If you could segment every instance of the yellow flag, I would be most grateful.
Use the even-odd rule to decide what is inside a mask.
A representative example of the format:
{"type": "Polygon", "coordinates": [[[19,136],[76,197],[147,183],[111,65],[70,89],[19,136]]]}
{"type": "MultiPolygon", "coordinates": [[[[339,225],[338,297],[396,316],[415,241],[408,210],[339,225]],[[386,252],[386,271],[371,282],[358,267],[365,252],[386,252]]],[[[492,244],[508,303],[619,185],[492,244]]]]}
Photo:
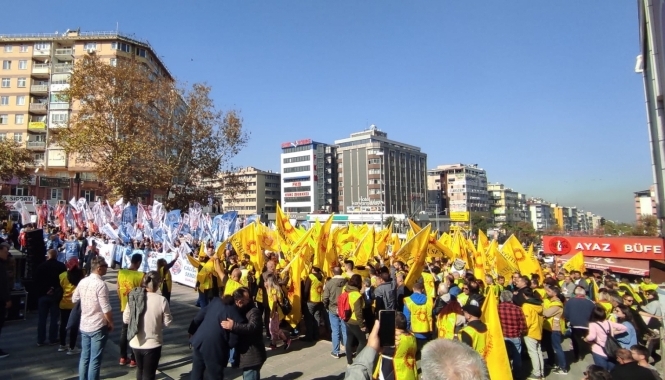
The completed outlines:
{"type": "Polygon", "coordinates": [[[463,260],[466,264],[467,269],[472,267],[472,265],[469,261],[466,249],[467,247],[466,240],[459,231],[456,231],[453,237],[452,236],[451,250],[455,256],[455,259],[459,259],[463,260]]]}
{"type": "Polygon", "coordinates": [[[256,235],[255,223],[251,223],[240,230],[231,236],[230,241],[231,244],[234,248],[240,259],[244,259],[244,255],[248,255],[251,263],[257,272],[261,272],[263,268],[265,256],[262,251],[256,235]]]}
{"type": "Polygon", "coordinates": [[[583,273],[586,271],[584,260],[583,252],[578,252],[573,256],[563,265],[563,269],[564,269],[569,273],[574,270],[580,271],[578,272],[583,273]]]}
{"type": "Polygon", "coordinates": [[[408,221],[411,228],[414,234],[418,233],[422,228],[411,219],[409,217],[408,221]]]}
{"type": "Polygon", "coordinates": [[[492,380],[508,380],[512,379],[511,367],[505,344],[498,312],[497,297],[487,297],[482,307],[481,321],[486,325],[487,329],[486,342],[484,350],[481,354],[488,367],[489,375],[492,380]]]}
{"type": "Polygon", "coordinates": [[[511,260],[506,259],[507,255],[503,251],[499,251],[498,244],[496,240],[491,243],[489,250],[490,254],[487,256],[494,256],[496,265],[496,272],[497,276],[500,275],[507,279],[508,279],[515,273],[520,271],[513,256],[511,260]]]}
{"type": "Polygon", "coordinates": [[[276,220],[275,222],[277,231],[282,241],[286,246],[290,246],[294,244],[298,239],[300,237],[301,233],[292,226],[287,216],[283,212],[279,204],[277,204],[276,211],[276,220]]]}
{"type": "Polygon", "coordinates": [[[391,242],[392,226],[392,221],[390,226],[381,230],[376,235],[375,251],[381,258],[385,258],[387,252],[388,246],[391,242]]]}
{"type": "Polygon", "coordinates": [[[407,288],[411,288],[414,283],[420,278],[425,265],[427,253],[427,246],[429,242],[429,236],[431,228],[431,224],[430,224],[419,232],[409,241],[403,246],[398,254],[399,257],[402,251],[409,251],[408,255],[412,260],[408,273],[404,281],[404,283],[407,288]]]}
{"type": "Polygon", "coordinates": [[[485,261],[485,252],[483,251],[474,250],[473,255],[473,260],[474,264],[473,271],[475,277],[480,280],[485,281],[485,276],[487,268],[485,261]]]}
{"type": "Polygon", "coordinates": [[[313,265],[323,270],[325,266],[326,257],[329,245],[330,235],[333,218],[332,214],[321,227],[317,218],[316,222],[320,225],[318,233],[316,237],[316,241],[314,257],[313,265]]]}
{"type": "Polygon", "coordinates": [[[504,249],[511,250],[516,261],[520,272],[523,275],[529,276],[533,274],[537,274],[541,273],[540,265],[533,255],[529,255],[524,249],[518,239],[512,234],[504,244],[504,249]]]}
{"type": "Polygon", "coordinates": [[[483,231],[479,229],[478,232],[477,247],[477,251],[482,252],[486,252],[488,249],[490,244],[488,239],[486,235],[483,231]]]}
{"type": "Polygon", "coordinates": [[[375,237],[375,232],[374,228],[370,228],[366,233],[364,237],[360,240],[357,246],[352,259],[356,266],[365,266],[369,260],[372,256],[374,251],[375,237]]]}
{"type": "Polygon", "coordinates": [[[393,257],[401,249],[402,243],[397,234],[392,234],[391,239],[391,250],[393,257]]]}
{"type": "Polygon", "coordinates": [[[527,254],[530,261],[531,260],[536,265],[538,270],[537,274],[539,275],[539,284],[543,284],[544,276],[543,272],[542,267],[540,263],[534,253],[533,247],[533,243],[531,243],[528,250],[527,254]]]}
{"type": "Polygon", "coordinates": [[[279,252],[281,248],[279,241],[279,237],[276,231],[272,230],[266,226],[260,223],[254,223],[255,227],[255,233],[258,241],[262,250],[267,250],[273,252],[279,252]]]}
{"type": "Polygon", "coordinates": [[[447,233],[443,233],[439,238],[439,240],[438,241],[443,245],[447,247],[450,247],[452,243],[452,239],[450,235],[447,233]]]}

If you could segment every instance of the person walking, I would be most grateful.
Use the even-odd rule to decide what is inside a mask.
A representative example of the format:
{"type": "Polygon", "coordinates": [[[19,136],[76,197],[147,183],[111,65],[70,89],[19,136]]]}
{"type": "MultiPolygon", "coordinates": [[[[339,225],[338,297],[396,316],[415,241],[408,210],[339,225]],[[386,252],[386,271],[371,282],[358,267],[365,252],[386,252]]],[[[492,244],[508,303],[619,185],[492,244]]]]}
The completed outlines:
{"type": "Polygon", "coordinates": [[[547,353],[547,360],[550,367],[554,368],[552,372],[559,375],[565,375],[568,373],[564,351],[561,344],[565,333],[565,321],[563,318],[563,306],[565,301],[565,297],[560,291],[559,287],[552,287],[546,286],[545,290],[548,297],[547,307],[543,312],[544,319],[542,343],[547,353]]]}
{"type": "Polygon", "coordinates": [[[72,300],[73,295],[76,288],[84,276],[83,272],[79,267],[79,263],[78,256],[71,256],[66,263],[67,271],[60,274],[59,279],[60,285],[63,290],[63,295],[59,304],[60,312],[60,327],[59,331],[60,345],[58,352],[62,352],[67,351],[67,355],[74,355],[81,352],[76,346],[79,329],[78,325],[72,326],[69,332],[69,346],[66,345],[67,331],[67,326],[74,304],[72,300]]]}
{"type": "Polygon", "coordinates": [[[305,341],[314,342],[318,341],[319,337],[319,327],[322,321],[323,307],[322,299],[323,297],[323,276],[320,269],[316,267],[312,267],[311,272],[305,281],[303,289],[303,297],[306,301],[307,307],[304,314],[306,325],[306,330],[305,341]]]}
{"type": "Polygon", "coordinates": [[[170,304],[170,300],[172,288],[172,278],[170,270],[178,259],[177,255],[171,262],[167,263],[166,259],[162,258],[157,260],[157,269],[160,275],[162,281],[161,288],[161,294],[170,304]]]}
{"type": "MultiPolygon", "coordinates": [[[[143,259],[143,254],[136,253],[131,255],[131,262],[129,268],[119,270],[117,280],[117,293],[120,300],[120,311],[124,313],[128,302],[128,296],[133,289],[141,286],[144,275],[140,270],[143,259]]],[[[120,354],[119,365],[123,366],[128,364],[130,368],[136,367],[136,362],[135,355],[130,348],[128,356],[128,339],[127,335],[128,327],[128,323],[123,323],[119,344],[120,348],[120,354]]]]}
{"type": "Polygon", "coordinates": [[[90,265],[91,271],[88,277],[81,280],[72,297],[72,303],[81,302],[81,317],[80,326],[82,351],[79,363],[79,380],[100,380],[100,372],[103,354],[109,333],[113,331],[112,309],[109,300],[109,290],[102,278],[106,273],[108,266],[103,257],[97,256],[91,259],[90,265]]]}
{"type": "MultiPolygon", "coordinates": [[[[0,244],[0,334],[4,324],[7,309],[11,308],[12,304],[10,296],[10,290],[12,286],[10,283],[6,264],[9,257],[9,250],[11,246],[8,242],[2,241],[0,244]]],[[[0,359],[7,357],[9,354],[1,349],[0,350],[0,359]]]]}
{"type": "Polygon", "coordinates": [[[260,311],[254,304],[251,299],[249,289],[243,287],[236,290],[233,295],[234,301],[241,314],[245,314],[246,322],[238,323],[230,319],[221,322],[221,327],[238,335],[241,341],[235,351],[239,354],[239,366],[243,371],[243,380],[259,380],[261,367],[267,359],[267,355],[263,340],[262,330],[263,330],[262,316],[260,311]]]}
{"type": "Polygon", "coordinates": [[[604,308],[599,305],[595,305],[589,323],[588,334],[584,340],[591,345],[591,352],[595,364],[611,372],[615,365],[607,356],[604,349],[608,335],[614,336],[626,332],[627,328],[623,325],[606,320],[606,316],[604,308]]]}
{"type": "Polygon", "coordinates": [[[342,276],[342,269],[339,267],[334,267],[332,271],[334,276],[326,282],[324,286],[323,299],[324,306],[327,310],[331,328],[331,335],[332,349],[331,356],[336,359],[339,359],[340,355],[340,341],[343,345],[347,338],[346,327],[345,323],[339,318],[337,305],[337,301],[344,288],[347,283],[347,279],[342,276]]]}
{"type": "Polygon", "coordinates": [[[168,302],[165,297],[157,293],[162,282],[158,271],[149,271],[142,279],[140,288],[136,288],[130,292],[127,306],[123,313],[123,323],[128,326],[128,333],[129,345],[132,349],[135,356],[137,365],[136,376],[137,380],[154,380],[161,355],[163,340],[163,329],[171,324],[172,318],[168,302]]]}
{"type": "Polygon", "coordinates": [[[362,279],[360,275],[354,274],[350,278],[344,290],[348,293],[348,299],[351,310],[351,314],[350,318],[347,322],[343,322],[346,324],[347,338],[345,342],[345,347],[347,362],[349,365],[353,363],[353,338],[357,339],[358,343],[357,352],[360,353],[365,346],[367,342],[365,334],[362,330],[363,325],[362,312],[364,305],[364,299],[361,293],[362,285],[362,279]]]}
{"type": "Polygon", "coordinates": [[[43,346],[47,344],[46,339],[46,331],[47,319],[50,315],[49,338],[48,345],[56,345],[58,341],[58,324],[60,316],[59,302],[63,295],[60,283],[60,274],[67,271],[66,265],[57,260],[58,256],[56,249],[50,249],[47,253],[47,260],[38,266],[35,275],[38,294],[38,329],[37,346],[43,346]]]}
{"type": "Polygon", "coordinates": [[[503,290],[500,295],[500,303],[498,307],[498,313],[508,356],[511,363],[513,378],[518,380],[522,375],[522,357],[521,359],[522,337],[526,334],[528,330],[524,313],[521,307],[513,304],[513,293],[509,290],[503,290]]]}
{"type": "Polygon", "coordinates": [[[589,346],[585,343],[584,339],[588,333],[589,327],[589,321],[595,306],[594,302],[586,298],[586,290],[582,287],[576,287],[574,291],[574,297],[569,299],[564,306],[564,319],[569,322],[572,334],[571,338],[574,355],[574,363],[583,359],[589,351],[589,346]]]}
{"type": "Polygon", "coordinates": [[[270,334],[271,340],[270,349],[274,351],[277,347],[277,341],[281,339],[284,343],[284,349],[286,350],[291,346],[291,341],[280,327],[281,322],[284,320],[285,316],[281,306],[284,302],[284,293],[280,285],[277,284],[275,274],[271,274],[266,277],[266,281],[265,283],[269,306],[270,314],[270,318],[269,322],[270,326],[270,334]]]}
{"type": "Polygon", "coordinates": [[[543,327],[543,304],[542,300],[538,299],[531,288],[525,288],[521,293],[524,298],[522,306],[526,320],[528,330],[524,340],[532,365],[532,369],[531,376],[527,379],[541,379],[544,375],[544,361],[541,348],[542,333],[543,327]]]}

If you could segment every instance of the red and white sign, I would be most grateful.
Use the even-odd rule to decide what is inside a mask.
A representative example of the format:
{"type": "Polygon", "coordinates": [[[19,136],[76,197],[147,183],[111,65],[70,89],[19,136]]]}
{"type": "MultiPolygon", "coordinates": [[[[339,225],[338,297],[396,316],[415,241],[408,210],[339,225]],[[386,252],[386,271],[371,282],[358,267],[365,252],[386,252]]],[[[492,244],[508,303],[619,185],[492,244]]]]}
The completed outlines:
{"type": "Polygon", "coordinates": [[[297,140],[293,142],[285,142],[281,144],[282,149],[283,148],[296,147],[301,145],[305,145],[312,144],[312,139],[304,139],[300,140],[297,140]]]}
{"type": "Polygon", "coordinates": [[[310,193],[308,192],[293,192],[289,193],[285,193],[284,196],[287,197],[295,197],[310,196],[310,193]]]}
{"type": "Polygon", "coordinates": [[[595,257],[652,260],[661,260],[665,259],[664,239],[660,238],[642,237],[595,237],[573,236],[543,236],[543,251],[547,254],[563,255],[572,254],[582,251],[584,256],[595,257]]]}

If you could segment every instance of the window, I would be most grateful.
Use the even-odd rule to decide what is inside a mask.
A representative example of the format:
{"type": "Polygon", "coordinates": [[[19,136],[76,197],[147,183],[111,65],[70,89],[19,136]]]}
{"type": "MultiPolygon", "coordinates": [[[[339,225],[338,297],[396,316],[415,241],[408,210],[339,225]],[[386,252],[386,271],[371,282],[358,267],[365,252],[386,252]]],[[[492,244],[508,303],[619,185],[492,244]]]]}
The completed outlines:
{"type": "Polygon", "coordinates": [[[63,197],[63,190],[59,188],[52,188],[51,191],[51,196],[50,198],[54,200],[61,200],[63,197]]]}
{"type": "Polygon", "coordinates": [[[84,44],[84,50],[86,50],[86,51],[91,49],[93,50],[97,50],[97,43],[95,42],[88,42],[84,44]]]}
{"type": "Polygon", "coordinates": [[[7,96],[1,96],[0,99],[0,106],[5,106],[9,105],[9,97],[7,96]]]}
{"type": "Polygon", "coordinates": [[[306,166],[301,166],[288,168],[284,168],[284,173],[292,173],[296,172],[309,171],[311,167],[310,165],[304,165],[306,166]]]}
{"type": "Polygon", "coordinates": [[[311,200],[311,196],[304,196],[300,197],[285,197],[284,200],[285,203],[304,202],[310,202],[311,200]]]}
{"type": "Polygon", "coordinates": [[[339,183],[338,181],[338,186],[341,187],[343,187],[343,183],[341,180],[339,183]]]}
{"type": "Polygon", "coordinates": [[[25,105],[25,96],[17,96],[16,99],[16,105],[25,105]]]}
{"type": "Polygon", "coordinates": [[[27,69],[27,60],[19,60],[19,64],[18,68],[21,70],[23,70],[27,69]]]}
{"type": "Polygon", "coordinates": [[[37,42],[36,44],[35,42],[34,49],[37,50],[50,50],[50,43],[46,42],[37,42]]]}
{"type": "Polygon", "coordinates": [[[129,44],[122,42],[112,42],[112,46],[111,44],[112,49],[117,50],[118,50],[129,53],[131,51],[131,47],[129,44]]]}
{"type": "Polygon", "coordinates": [[[51,122],[54,123],[63,123],[68,121],[68,114],[66,113],[55,113],[51,114],[51,122]]]}
{"type": "Polygon", "coordinates": [[[136,55],[140,56],[145,58],[147,55],[146,50],[142,48],[137,48],[136,51],[136,55]]]}
{"type": "Polygon", "coordinates": [[[23,44],[23,45],[20,46],[20,52],[28,52],[28,45],[23,44]]]}
{"type": "Polygon", "coordinates": [[[305,156],[300,156],[288,158],[284,158],[283,161],[283,163],[293,163],[297,162],[310,161],[311,157],[310,155],[303,155],[305,156]]]}
{"type": "Polygon", "coordinates": [[[310,181],[311,177],[309,176],[305,176],[301,177],[286,178],[282,181],[285,183],[296,182],[299,182],[310,181]]]}
{"type": "Polygon", "coordinates": [[[15,117],[15,124],[20,125],[24,123],[24,115],[22,114],[16,114],[15,117]]]}
{"type": "Polygon", "coordinates": [[[338,194],[339,196],[343,196],[343,190],[339,190],[338,194]]]}
{"type": "Polygon", "coordinates": [[[286,187],[282,190],[285,192],[294,192],[311,191],[311,186],[298,186],[296,187],[286,187]]]}
{"type": "Polygon", "coordinates": [[[11,52],[12,52],[13,46],[11,45],[5,45],[4,48],[4,52],[8,53],[11,52]]]}
{"type": "Polygon", "coordinates": [[[23,186],[12,186],[10,190],[10,195],[17,196],[27,196],[28,194],[28,188],[23,186]]]}
{"type": "Polygon", "coordinates": [[[5,141],[7,136],[6,137],[6,133],[0,133],[0,141],[5,141]]]}
{"type": "Polygon", "coordinates": [[[95,192],[90,190],[82,190],[80,196],[86,199],[87,202],[94,202],[95,200],[95,192]]]}
{"type": "Polygon", "coordinates": [[[25,88],[26,86],[26,78],[18,78],[17,85],[17,87],[21,88],[25,88]]]}
{"type": "Polygon", "coordinates": [[[115,58],[111,58],[110,61],[110,65],[114,67],[118,66],[117,65],[117,59],[115,58]]]}
{"type": "Polygon", "coordinates": [[[23,140],[23,135],[20,133],[14,133],[14,141],[17,143],[21,143],[23,140]]]}
{"type": "Polygon", "coordinates": [[[6,114],[0,114],[0,124],[8,124],[8,115],[6,114]]]}
{"type": "Polygon", "coordinates": [[[5,70],[11,70],[11,61],[9,60],[3,60],[2,69],[5,70]]]}

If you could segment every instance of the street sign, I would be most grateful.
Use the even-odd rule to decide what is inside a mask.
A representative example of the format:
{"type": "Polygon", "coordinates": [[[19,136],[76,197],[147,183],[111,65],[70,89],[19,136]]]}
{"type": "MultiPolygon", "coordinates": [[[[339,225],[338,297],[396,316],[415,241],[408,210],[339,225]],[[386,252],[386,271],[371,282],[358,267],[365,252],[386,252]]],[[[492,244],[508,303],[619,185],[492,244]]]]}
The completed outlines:
{"type": "Polygon", "coordinates": [[[450,220],[454,222],[468,222],[469,220],[469,211],[463,212],[455,211],[457,212],[450,212],[450,220]]]}

